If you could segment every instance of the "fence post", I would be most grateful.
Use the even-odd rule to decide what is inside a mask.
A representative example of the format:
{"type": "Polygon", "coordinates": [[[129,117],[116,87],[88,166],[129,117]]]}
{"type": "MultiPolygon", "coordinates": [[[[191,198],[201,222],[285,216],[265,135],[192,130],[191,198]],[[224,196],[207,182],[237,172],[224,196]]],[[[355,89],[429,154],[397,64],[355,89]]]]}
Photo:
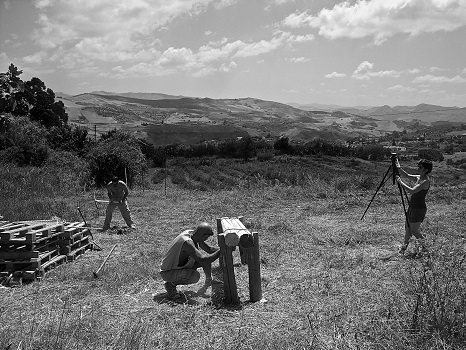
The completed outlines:
{"type": "Polygon", "coordinates": [[[218,242],[220,250],[220,266],[223,272],[223,278],[224,290],[225,302],[228,304],[238,304],[239,300],[234,272],[232,249],[225,244],[225,236],[221,233],[223,233],[223,228],[221,223],[221,219],[217,219],[218,242]]]}
{"type": "Polygon", "coordinates": [[[248,269],[249,281],[250,301],[253,302],[259,301],[262,299],[261,276],[260,268],[259,239],[259,234],[256,232],[252,232],[254,244],[251,248],[247,249],[248,255],[248,269]]]}

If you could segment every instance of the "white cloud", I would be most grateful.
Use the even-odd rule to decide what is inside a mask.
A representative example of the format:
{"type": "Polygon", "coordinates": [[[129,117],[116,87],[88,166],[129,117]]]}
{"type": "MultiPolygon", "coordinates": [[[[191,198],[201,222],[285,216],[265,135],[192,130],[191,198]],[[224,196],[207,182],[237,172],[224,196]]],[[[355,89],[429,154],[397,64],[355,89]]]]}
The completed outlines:
{"type": "Polygon", "coordinates": [[[28,64],[41,64],[46,57],[47,55],[45,51],[39,51],[35,53],[34,54],[23,57],[23,61],[28,64]]]}
{"type": "Polygon", "coordinates": [[[413,69],[408,69],[408,73],[411,74],[418,74],[422,71],[420,69],[416,68],[411,68],[413,69]]]}
{"type": "MultiPolygon", "coordinates": [[[[34,40],[40,49],[25,58],[28,63],[35,64],[48,61],[53,62],[55,67],[77,74],[95,72],[97,67],[110,64],[115,69],[108,74],[105,66],[99,74],[106,76],[124,77],[130,75],[142,75],[153,76],[171,74],[180,71],[200,75],[210,74],[214,72],[228,72],[237,67],[234,60],[266,54],[285,45],[309,41],[314,38],[312,34],[302,35],[294,35],[288,32],[276,31],[271,38],[255,41],[229,40],[225,38],[201,46],[197,49],[185,47],[172,47],[164,48],[158,37],[160,31],[169,26],[171,21],[180,16],[197,14],[212,8],[217,9],[236,4],[239,0],[135,0],[131,1],[121,0],[82,0],[78,1],[56,0],[36,0],[34,3],[39,12],[38,28],[34,32],[34,40]]],[[[206,31],[204,35],[211,35],[213,31],[206,31]]]]}
{"type": "Polygon", "coordinates": [[[412,81],[415,83],[466,83],[466,78],[459,75],[457,75],[453,77],[439,76],[429,74],[417,77],[412,81]]]}
{"type": "Polygon", "coordinates": [[[292,41],[297,42],[299,43],[304,42],[310,41],[314,39],[314,35],[310,34],[305,34],[307,35],[296,35],[291,37],[292,41]]]}
{"type": "Polygon", "coordinates": [[[265,40],[261,40],[257,42],[249,43],[242,43],[241,47],[239,47],[237,51],[233,57],[245,57],[256,56],[262,54],[267,53],[274,50],[283,45],[284,39],[284,35],[279,37],[274,37],[269,41],[265,40]]]}
{"type": "Polygon", "coordinates": [[[325,75],[325,77],[330,79],[335,78],[341,78],[346,77],[346,74],[344,73],[339,73],[335,71],[331,73],[325,75]]]}
{"type": "Polygon", "coordinates": [[[412,92],[416,91],[416,89],[398,84],[393,86],[392,86],[387,89],[388,90],[399,92],[412,92]]]}
{"type": "Polygon", "coordinates": [[[366,61],[365,61],[360,64],[359,65],[354,72],[353,71],[352,77],[356,79],[365,80],[370,79],[374,77],[380,78],[387,77],[399,77],[401,74],[401,72],[393,70],[381,71],[373,71],[374,64],[370,62],[366,61]]]}
{"type": "Polygon", "coordinates": [[[466,0],[374,0],[370,1],[358,0],[355,2],[345,1],[335,5],[332,9],[323,9],[315,16],[307,12],[291,14],[283,20],[283,25],[294,28],[311,27],[319,30],[319,34],[330,39],[345,38],[359,38],[372,37],[375,44],[379,44],[398,33],[404,33],[414,36],[424,33],[443,31],[453,31],[466,25],[466,0]]]}
{"type": "Polygon", "coordinates": [[[206,9],[215,0],[161,0],[157,1],[143,0],[128,1],[124,0],[83,0],[79,1],[57,0],[38,0],[34,3],[39,11],[38,23],[39,27],[34,32],[33,38],[40,48],[54,50],[61,47],[66,48],[68,52],[76,51],[84,55],[101,61],[125,59],[144,50],[157,47],[156,32],[177,17],[186,14],[199,13],[206,9]]]}
{"type": "Polygon", "coordinates": [[[280,5],[288,3],[293,3],[297,0],[272,0],[272,2],[278,5],[280,5]]]}
{"type": "Polygon", "coordinates": [[[9,57],[5,52],[0,52],[0,72],[2,73],[7,71],[9,66],[12,61],[9,57]]]}
{"type": "Polygon", "coordinates": [[[303,63],[311,61],[309,58],[304,57],[300,56],[302,57],[295,57],[287,58],[286,61],[293,63],[303,63]]]}

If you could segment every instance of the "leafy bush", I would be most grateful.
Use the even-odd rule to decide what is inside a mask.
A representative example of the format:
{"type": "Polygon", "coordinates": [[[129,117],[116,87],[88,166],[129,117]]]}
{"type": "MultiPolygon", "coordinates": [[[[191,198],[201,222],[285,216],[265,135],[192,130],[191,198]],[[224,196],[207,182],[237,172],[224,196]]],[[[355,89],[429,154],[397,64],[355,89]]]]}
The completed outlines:
{"type": "Polygon", "coordinates": [[[108,183],[113,175],[117,176],[121,179],[125,179],[125,170],[127,179],[128,185],[133,186],[136,182],[141,183],[144,175],[147,169],[146,161],[140,149],[119,141],[110,139],[110,140],[98,143],[95,147],[90,150],[87,156],[90,174],[97,186],[102,186],[108,183]]]}
{"type": "Polygon", "coordinates": [[[418,152],[418,157],[422,159],[425,159],[433,161],[442,161],[444,160],[444,156],[443,155],[439,150],[435,149],[420,149],[418,152]]]}
{"type": "Polygon", "coordinates": [[[257,152],[257,160],[262,161],[268,161],[273,159],[274,157],[274,152],[271,150],[267,150],[263,151],[257,152]]]}
{"type": "Polygon", "coordinates": [[[75,152],[80,155],[84,155],[86,147],[90,144],[90,140],[88,138],[88,131],[85,127],[64,125],[62,126],[55,126],[50,128],[47,133],[47,141],[51,148],[64,151],[75,152]]]}
{"type": "Polygon", "coordinates": [[[357,147],[354,151],[354,155],[359,158],[376,161],[385,159],[389,157],[390,155],[390,150],[386,148],[385,148],[381,145],[362,145],[364,146],[357,147]]]}
{"type": "Polygon", "coordinates": [[[31,121],[26,117],[15,117],[7,119],[10,120],[5,125],[5,131],[0,134],[0,161],[4,163],[12,163],[21,166],[29,165],[38,166],[42,165],[48,157],[49,150],[45,136],[45,129],[36,123],[31,121]]]}

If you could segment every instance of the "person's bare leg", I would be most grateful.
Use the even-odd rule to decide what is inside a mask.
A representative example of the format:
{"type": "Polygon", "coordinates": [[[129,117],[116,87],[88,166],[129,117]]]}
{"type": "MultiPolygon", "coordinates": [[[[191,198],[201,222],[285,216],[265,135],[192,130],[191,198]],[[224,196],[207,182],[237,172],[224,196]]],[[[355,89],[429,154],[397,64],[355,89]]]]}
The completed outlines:
{"type": "Polygon", "coordinates": [[[399,251],[402,255],[405,252],[409,244],[411,236],[411,224],[413,223],[409,223],[409,226],[407,221],[405,221],[405,232],[403,244],[400,249],[399,251]]]}

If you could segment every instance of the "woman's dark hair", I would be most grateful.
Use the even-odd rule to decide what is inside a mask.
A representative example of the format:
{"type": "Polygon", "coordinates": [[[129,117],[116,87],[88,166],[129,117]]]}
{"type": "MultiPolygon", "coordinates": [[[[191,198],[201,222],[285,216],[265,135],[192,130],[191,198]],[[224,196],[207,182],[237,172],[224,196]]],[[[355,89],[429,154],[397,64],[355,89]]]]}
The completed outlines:
{"type": "Polygon", "coordinates": [[[418,165],[422,166],[423,168],[427,170],[427,173],[430,173],[432,171],[433,165],[431,161],[423,159],[419,161],[418,165]]]}

